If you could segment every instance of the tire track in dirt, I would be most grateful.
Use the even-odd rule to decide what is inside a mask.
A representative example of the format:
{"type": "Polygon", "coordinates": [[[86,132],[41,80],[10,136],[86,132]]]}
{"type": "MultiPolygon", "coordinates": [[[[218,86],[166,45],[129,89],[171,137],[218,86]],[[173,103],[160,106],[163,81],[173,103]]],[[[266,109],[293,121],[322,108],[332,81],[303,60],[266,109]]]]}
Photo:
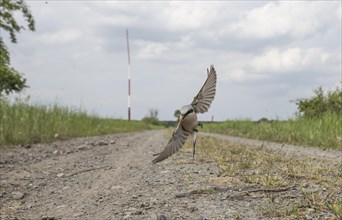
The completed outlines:
{"type": "Polygon", "coordinates": [[[216,138],[221,140],[228,141],[234,143],[246,145],[252,147],[258,147],[263,146],[267,149],[274,151],[280,151],[288,155],[294,155],[299,157],[301,156],[310,157],[319,160],[323,160],[330,163],[337,164],[341,161],[342,157],[342,153],[341,151],[326,149],[323,150],[317,147],[307,147],[288,144],[285,144],[268,141],[257,140],[239,137],[225,135],[213,133],[202,133],[202,135],[216,138]]]}

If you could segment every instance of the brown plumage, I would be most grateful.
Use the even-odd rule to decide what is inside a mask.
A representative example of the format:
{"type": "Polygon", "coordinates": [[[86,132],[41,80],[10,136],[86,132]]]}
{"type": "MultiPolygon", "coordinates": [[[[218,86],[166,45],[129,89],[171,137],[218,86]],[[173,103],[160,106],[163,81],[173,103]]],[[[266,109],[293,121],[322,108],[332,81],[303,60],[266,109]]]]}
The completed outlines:
{"type": "Polygon", "coordinates": [[[210,68],[210,72],[207,68],[208,77],[202,87],[198,93],[194,98],[191,104],[182,107],[180,119],[178,125],[176,129],[173,133],[171,138],[162,152],[155,155],[159,156],[151,162],[157,163],[169,157],[179,150],[184,144],[189,135],[192,134],[193,156],[194,159],[195,153],[196,135],[197,129],[196,129],[199,124],[197,120],[197,113],[203,113],[207,112],[211,104],[214,99],[216,91],[216,85],[217,77],[216,72],[213,66],[211,64],[210,68]]]}

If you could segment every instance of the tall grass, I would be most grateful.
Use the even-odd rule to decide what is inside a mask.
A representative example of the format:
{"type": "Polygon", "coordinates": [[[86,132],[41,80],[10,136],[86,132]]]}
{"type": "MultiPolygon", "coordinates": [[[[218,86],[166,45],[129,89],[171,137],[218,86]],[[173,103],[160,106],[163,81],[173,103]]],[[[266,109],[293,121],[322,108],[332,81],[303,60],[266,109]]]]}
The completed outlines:
{"type": "Polygon", "coordinates": [[[47,106],[43,105],[31,105],[26,101],[22,101],[18,100],[13,103],[10,103],[6,100],[0,100],[0,146],[16,144],[31,143],[45,142],[57,139],[63,139],[72,137],[87,136],[111,134],[121,132],[126,132],[137,131],[152,128],[144,122],[138,121],[130,121],[114,119],[108,119],[100,118],[94,115],[89,115],[82,111],[65,107],[61,107],[56,104],[47,106]]]}
{"type": "Polygon", "coordinates": [[[277,142],[301,145],[321,147],[322,148],[329,148],[342,150],[342,119],[341,115],[331,113],[327,113],[319,118],[303,118],[293,119],[286,121],[278,121],[254,122],[250,120],[238,120],[213,123],[209,123],[204,126],[206,131],[226,134],[251,138],[262,140],[269,140],[277,142]]]}

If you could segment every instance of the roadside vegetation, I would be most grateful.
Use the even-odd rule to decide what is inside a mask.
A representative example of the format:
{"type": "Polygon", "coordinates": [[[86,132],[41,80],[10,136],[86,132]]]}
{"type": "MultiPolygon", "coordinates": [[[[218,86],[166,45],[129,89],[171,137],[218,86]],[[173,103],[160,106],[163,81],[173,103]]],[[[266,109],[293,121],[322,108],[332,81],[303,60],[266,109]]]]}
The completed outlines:
{"type": "MultiPolygon", "coordinates": [[[[213,163],[217,165],[218,169],[217,177],[208,176],[200,180],[193,180],[197,184],[201,182],[210,184],[210,188],[196,189],[189,194],[204,194],[219,193],[222,201],[222,195],[227,195],[226,200],[244,200],[249,202],[254,201],[259,204],[256,208],[261,213],[259,217],[266,218],[307,219],[319,219],[323,218],[332,219],[342,219],[342,193],[341,162],[337,163],[331,163],[320,161],[320,158],[313,158],[304,156],[288,155],[281,151],[273,151],[269,150],[262,145],[258,147],[252,147],[220,140],[212,137],[208,137],[198,136],[197,145],[197,160],[201,163],[213,163]],[[222,192],[227,192],[227,194],[222,194],[222,192]]],[[[190,153],[192,152],[191,141],[187,141],[181,151],[190,153]]],[[[238,214],[235,219],[241,219],[238,214]]],[[[182,162],[187,163],[187,161],[179,161],[180,165],[182,162]]]]}
{"type": "Polygon", "coordinates": [[[342,150],[342,93],[340,89],[324,94],[323,88],[319,88],[314,90],[315,96],[308,99],[300,99],[296,100],[298,111],[295,118],[286,121],[274,120],[270,120],[263,118],[258,121],[246,120],[229,120],[224,122],[210,123],[206,123],[203,130],[209,132],[213,132],[256,139],[263,140],[268,140],[277,142],[301,145],[312,146],[342,150]]]}
{"type": "Polygon", "coordinates": [[[64,107],[60,107],[58,104],[48,105],[28,104],[28,101],[18,100],[12,103],[3,98],[0,102],[0,146],[8,145],[34,143],[53,141],[59,139],[64,139],[73,137],[88,136],[103,135],[124,132],[131,132],[155,128],[156,126],[140,121],[130,121],[117,119],[101,118],[95,115],[90,115],[81,110],[64,107]]]}
{"type": "Polygon", "coordinates": [[[267,120],[263,121],[255,122],[251,120],[231,120],[223,122],[211,123],[206,123],[204,126],[203,131],[212,132],[261,140],[266,140],[297,145],[301,145],[342,150],[341,140],[342,142],[342,117],[339,115],[330,113],[326,113],[319,118],[304,118],[292,119],[285,121],[274,120],[270,121],[267,120]]]}

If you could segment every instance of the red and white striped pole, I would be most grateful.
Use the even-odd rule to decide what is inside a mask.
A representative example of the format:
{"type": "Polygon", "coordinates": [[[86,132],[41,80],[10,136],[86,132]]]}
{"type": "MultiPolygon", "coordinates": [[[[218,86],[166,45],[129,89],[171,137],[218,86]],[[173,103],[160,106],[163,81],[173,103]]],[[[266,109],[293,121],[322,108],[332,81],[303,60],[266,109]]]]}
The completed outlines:
{"type": "Polygon", "coordinates": [[[132,120],[131,119],[131,81],[130,64],[130,55],[129,44],[128,35],[128,31],[126,28],[126,37],[127,43],[128,59],[128,121],[132,120]]]}

